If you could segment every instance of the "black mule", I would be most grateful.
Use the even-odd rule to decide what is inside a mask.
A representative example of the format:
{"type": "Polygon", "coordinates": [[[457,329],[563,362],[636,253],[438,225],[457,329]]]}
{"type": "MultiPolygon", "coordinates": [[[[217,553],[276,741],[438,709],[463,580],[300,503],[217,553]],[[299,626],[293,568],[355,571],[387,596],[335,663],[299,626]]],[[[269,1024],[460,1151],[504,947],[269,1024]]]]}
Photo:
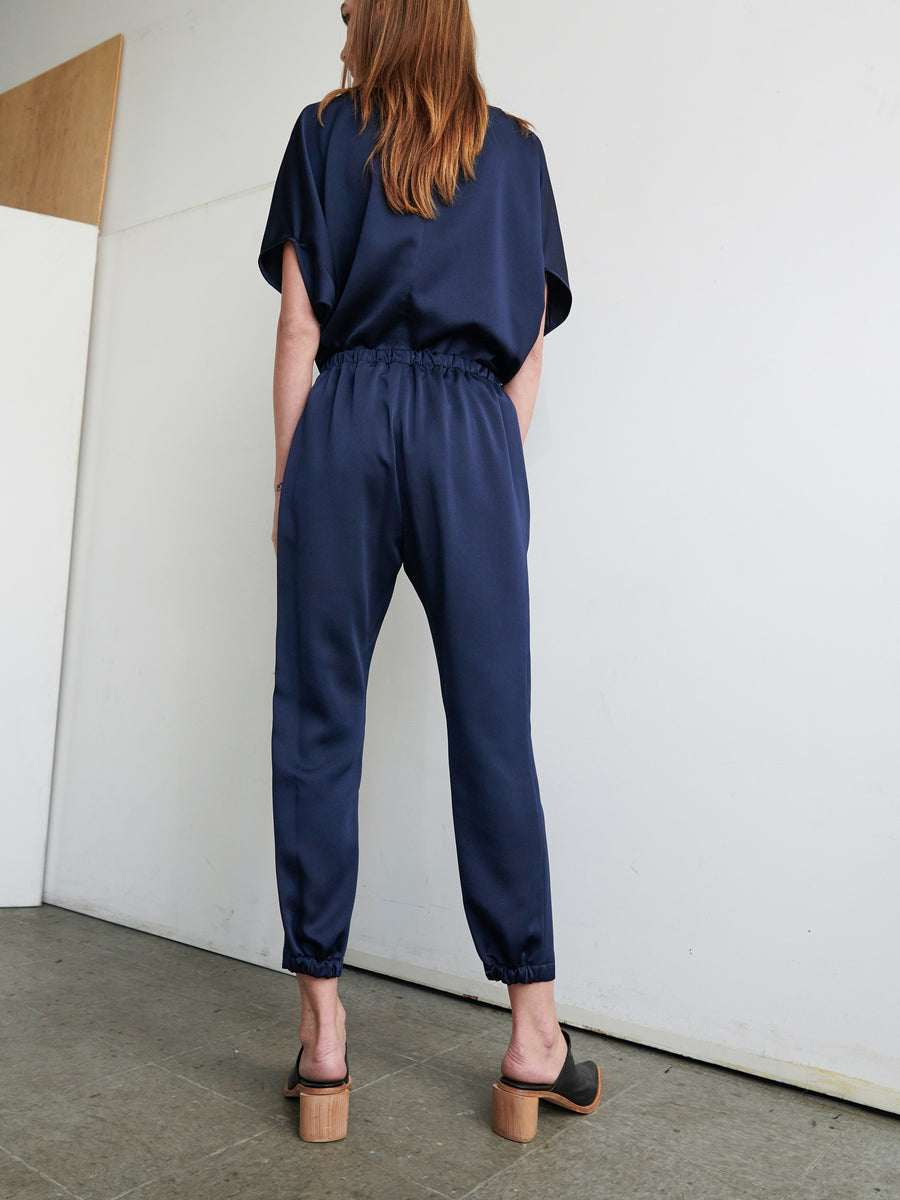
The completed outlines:
{"type": "Polygon", "coordinates": [[[583,1114],[594,1112],[599,1105],[602,1085],[600,1068],[591,1060],[575,1064],[567,1031],[562,1029],[567,1048],[567,1055],[559,1075],[553,1085],[528,1083],[501,1076],[493,1086],[493,1131],[510,1140],[524,1143],[533,1140],[537,1130],[539,1100],[544,1099],[572,1111],[583,1114]]]}

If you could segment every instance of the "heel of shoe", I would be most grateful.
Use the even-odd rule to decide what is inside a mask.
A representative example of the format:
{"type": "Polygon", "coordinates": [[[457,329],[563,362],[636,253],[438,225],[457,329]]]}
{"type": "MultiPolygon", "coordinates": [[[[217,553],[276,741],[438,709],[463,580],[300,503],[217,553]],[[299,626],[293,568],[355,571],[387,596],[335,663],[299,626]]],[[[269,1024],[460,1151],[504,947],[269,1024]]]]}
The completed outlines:
{"type": "Polygon", "coordinates": [[[301,1088],[299,1095],[300,1100],[299,1133],[300,1139],[309,1142],[324,1142],[341,1140],[346,1137],[348,1130],[350,1089],[348,1084],[339,1087],[324,1089],[301,1088]]]}
{"type": "Polygon", "coordinates": [[[522,1143],[530,1142],[535,1136],[537,1131],[539,1099],[536,1095],[506,1087],[504,1084],[495,1082],[493,1086],[493,1131],[506,1139],[522,1143]]]}

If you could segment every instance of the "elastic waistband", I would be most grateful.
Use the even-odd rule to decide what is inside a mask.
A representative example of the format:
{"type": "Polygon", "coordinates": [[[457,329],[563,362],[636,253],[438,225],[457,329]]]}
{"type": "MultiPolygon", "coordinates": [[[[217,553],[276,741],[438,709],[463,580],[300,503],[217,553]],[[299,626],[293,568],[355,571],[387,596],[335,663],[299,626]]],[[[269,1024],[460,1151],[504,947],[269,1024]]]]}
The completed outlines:
{"type": "Polygon", "coordinates": [[[398,347],[358,347],[333,354],[320,366],[320,374],[336,366],[347,363],[398,364],[436,369],[450,369],[486,379],[498,387],[503,386],[495,373],[485,365],[467,357],[451,353],[440,353],[429,350],[417,350],[398,347]]]}

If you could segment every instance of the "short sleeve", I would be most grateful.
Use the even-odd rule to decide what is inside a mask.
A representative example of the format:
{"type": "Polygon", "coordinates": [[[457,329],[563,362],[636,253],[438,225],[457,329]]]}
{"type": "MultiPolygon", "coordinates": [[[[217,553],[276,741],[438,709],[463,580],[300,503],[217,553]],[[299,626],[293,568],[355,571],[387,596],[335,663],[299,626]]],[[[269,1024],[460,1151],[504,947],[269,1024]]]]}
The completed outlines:
{"type": "Polygon", "coordinates": [[[315,105],[309,105],[299,116],[294,126],[276,179],[258,261],[263,277],[280,293],[282,286],[282,257],[284,244],[290,241],[295,247],[301,272],[314,313],[320,324],[324,324],[332,313],[335,303],[334,268],[323,203],[324,148],[315,105]]]}
{"type": "Polygon", "coordinates": [[[548,171],[543,147],[540,145],[540,168],[541,207],[544,267],[547,275],[548,293],[545,334],[553,330],[568,317],[572,303],[572,296],[569,284],[563,241],[559,223],[557,209],[548,171]]]}

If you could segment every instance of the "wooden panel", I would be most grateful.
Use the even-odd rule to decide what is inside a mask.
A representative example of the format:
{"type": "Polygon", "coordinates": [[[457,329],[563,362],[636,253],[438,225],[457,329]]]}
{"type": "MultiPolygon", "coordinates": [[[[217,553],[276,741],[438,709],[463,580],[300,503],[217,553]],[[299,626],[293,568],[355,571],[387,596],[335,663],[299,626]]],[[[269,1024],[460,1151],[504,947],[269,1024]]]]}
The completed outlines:
{"type": "Polygon", "coordinates": [[[123,35],[118,35],[0,95],[0,201],[2,205],[99,225],[103,198],[123,43],[123,35]]]}

